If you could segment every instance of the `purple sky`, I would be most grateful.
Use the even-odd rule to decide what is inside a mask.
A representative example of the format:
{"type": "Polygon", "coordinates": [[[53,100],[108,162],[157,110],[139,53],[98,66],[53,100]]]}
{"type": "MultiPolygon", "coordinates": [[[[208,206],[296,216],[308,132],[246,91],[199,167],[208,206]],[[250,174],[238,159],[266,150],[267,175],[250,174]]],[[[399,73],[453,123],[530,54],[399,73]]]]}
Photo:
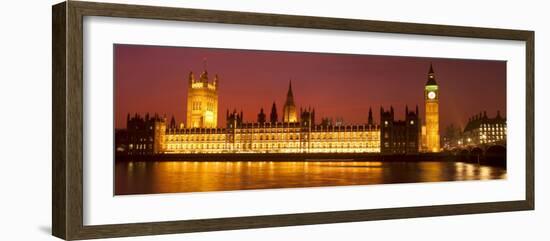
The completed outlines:
{"type": "Polygon", "coordinates": [[[145,112],[164,114],[169,118],[174,115],[178,123],[185,121],[188,74],[191,70],[198,76],[203,69],[203,60],[207,58],[207,67],[211,80],[216,73],[219,77],[219,107],[218,122],[220,126],[225,126],[225,114],[227,109],[243,110],[245,121],[254,121],[261,107],[268,116],[274,100],[281,118],[289,82],[291,78],[296,107],[315,107],[318,121],[323,117],[342,117],[346,123],[366,123],[369,107],[373,108],[374,119],[378,124],[380,106],[387,108],[393,105],[398,119],[403,118],[406,104],[412,110],[418,104],[422,118],[424,111],[423,89],[426,82],[430,63],[433,63],[436,79],[440,89],[440,121],[442,129],[452,123],[463,127],[470,116],[486,109],[490,117],[495,115],[498,109],[506,117],[506,61],[495,61],[360,55],[220,49],[129,45],[115,45],[115,128],[125,128],[126,115],[145,112]]]}

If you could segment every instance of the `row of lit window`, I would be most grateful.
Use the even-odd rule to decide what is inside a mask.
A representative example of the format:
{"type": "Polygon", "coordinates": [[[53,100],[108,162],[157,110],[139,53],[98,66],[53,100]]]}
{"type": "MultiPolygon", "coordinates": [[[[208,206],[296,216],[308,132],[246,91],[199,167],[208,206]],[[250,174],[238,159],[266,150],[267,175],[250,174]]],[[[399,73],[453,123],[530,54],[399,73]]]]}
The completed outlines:
{"type": "Polygon", "coordinates": [[[246,134],[265,133],[300,133],[302,129],[298,128],[273,128],[272,131],[264,130],[266,129],[248,128],[244,128],[242,129],[237,129],[235,132],[235,133],[240,134],[246,134]]]}
{"type": "MultiPolygon", "coordinates": [[[[406,142],[393,142],[393,146],[396,147],[404,147],[406,146],[406,142]]],[[[409,147],[415,148],[416,146],[417,148],[417,143],[415,142],[409,142],[409,147]]],[[[384,142],[384,147],[389,148],[390,146],[390,142],[384,142]]]]}
{"type": "MultiPolygon", "coordinates": [[[[239,135],[235,136],[235,140],[257,140],[261,141],[265,140],[267,141],[271,140],[276,141],[282,140],[282,141],[305,140],[309,138],[306,136],[301,136],[297,134],[292,134],[290,135],[282,135],[278,136],[274,135],[268,136],[244,135],[239,135]]],[[[330,140],[345,141],[355,141],[370,140],[374,141],[379,140],[379,136],[375,135],[376,136],[333,136],[335,137],[329,136],[311,136],[308,140],[325,140],[332,141],[330,140]]]]}
{"type": "MultiPolygon", "coordinates": [[[[298,128],[294,127],[290,128],[240,128],[235,130],[236,133],[293,133],[291,132],[297,133],[304,132],[301,128],[297,127],[298,128]]],[[[363,133],[378,133],[379,131],[378,129],[362,130],[358,130],[356,129],[352,130],[345,128],[341,128],[341,131],[337,131],[340,129],[335,127],[336,128],[332,128],[329,130],[323,131],[323,128],[312,128],[311,131],[304,131],[306,132],[315,133],[318,131],[324,133],[358,133],[356,132],[363,133]]]]}
{"type": "Polygon", "coordinates": [[[337,133],[321,133],[319,134],[315,133],[311,134],[312,138],[317,139],[324,139],[349,138],[366,138],[379,139],[380,133],[381,132],[347,132],[341,133],[335,132],[337,133]]]}
{"type": "Polygon", "coordinates": [[[135,145],[133,144],[129,144],[128,148],[130,149],[128,150],[135,150],[133,149],[137,150],[152,149],[152,144],[135,144],[135,145]]]}
{"type": "Polygon", "coordinates": [[[504,124],[481,124],[481,127],[491,128],[498,127],[496,128],[501,127],[507,128],[506,127],[506,125],[504,124]]]}
{"type": "MultiPolygon", "coordinates": [[[[377,139],[372,139],[368,140],[362,139],[358,139],[336,140],[327,140],[312,139],[308,140],[302,140],[307,142],[313,142],[313,141],[321,143],[372,143],[377,143],[380,141],[377,139]]],[[[303,141],[299,139],[291,140],[257,140],[237,138],[233,142],[240,142],[253,143],[251,142],[260,143],[279,143],[277,142],[286,143],[290,143],[301,142],[303,141]]],[[[175,141],[168,141],[167,144],[202,144],[229,143],[226,141],[195,141],[191,142],[175,141]]]]}
{"type": "MultiPolygon", "coordinates": [[[[235,129],[239,132],[270,133],[293,132],[298,132],[302,131],[301,127],[293,125],[294,126],[288,127],[285,123],[283,127],[280,123],[271,125],[267,122],[265,127],[257,123],[253,123],[253,127],[246,127],[246,123],[244,128],[235,129]]],[[[379,129],[373,127],[369,128],[365,125],[349,126],[338,126],[326,127],[318,125],[313,127],[312,125],[311,132],[378,132],[379,129]]],[[[304,122],[304,126],[308,123],[304,122]]]]}
{"type": "Polygon", "coordinates": [[[167,153],[232,153],[236,152],[253,153],[312,153],[379,153],[381,148],[343,148],[335,149],[325,148],[321,149],[301,148],[272,149],[255,149],[245,148],[243,149],[233,149],[227,150],[209,149],[187,150],[168,150],[167,153]]]}
{"type": "Polygon", "coordinates": [[[505,132],[500,132],[502,131],[498,132],[493,131],[491,132],[483,132],[479,133],[479,136],[493,136],[498,135],[502,136],[506,134],[505,132]]]}
{"type": "Polygon", "coordinates": [[[165,138],[169,141],[224,141],[226,136],[226,135],[221,134],[218,134],[214,135],[169,135],[165,138]]]}
{"type": "MultiPolygon", "coordinates": [[[[379,140],[379,132],[374,132],[372,133],[348,133],[344,134],[338,133],[311,134],[311,139],[364,139],[379,140]]],[[[226,135],[220,134],[213,135],[168,135],[166,139],[169,141],[223,141],[226,139],[226,135]]],[[[296,140],[300,139],[300,134],[292,134],[264,135],[258,134],[248,135],[244,135],[236,135],[236,139],[269,140],[296,140]]]]}
{"type": "Polygon", "coordinates": [[[506,128],[481,128],[481,131],[484,132],[506,132],[506,128]]]}
{"type": "Polygon", "coordinates": [[[505,135],[505,133],[489,133],[489,135],[481,134],[479,135],[480,139],[488,139],[498,137],[504,137],[505,135]]]}
{"type": "Polygon", "coordinates": [[[208,102],[207,105],[207,110],[210,111],[214,111],[214,103],[208,102]]]}
{"type": "Polygon", "coordinates": [[[370,148],[310,148],[305,152],[314,153],[346,153],[353,152],[372,153],[379,153],[381,148],[377,147],[372,147],[370,148]]]}
{"type": "MultiPolygon", "coordinates": [[[[309,148],[379,148],[379,142],[371,142],[369,143],[331,143],[310,143],[309,148]]],[[[167,146],[169,150],[173,150],[188,149],[192,150],[201,149],[225,149],[229,148],[230,144],[169,144],[167,146]]],[[[298,143],[288,143],[280,144],[282,143],[274,144],[236,144],[234,146],[237,148],[250,148],[254,149],[259,148],[288,148],[303,147],[307,147],[307,145],[302,145],[298,143]]]]}
{"type": "Polygon", "coordinates": [[[192,102],[192,110],[201,110],[201,102],[192,102]]]}

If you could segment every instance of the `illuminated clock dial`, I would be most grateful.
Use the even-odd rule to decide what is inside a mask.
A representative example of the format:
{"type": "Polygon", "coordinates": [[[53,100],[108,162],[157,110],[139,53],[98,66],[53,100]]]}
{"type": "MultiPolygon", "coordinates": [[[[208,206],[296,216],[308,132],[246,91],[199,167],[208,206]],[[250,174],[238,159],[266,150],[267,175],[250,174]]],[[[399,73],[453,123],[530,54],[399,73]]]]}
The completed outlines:
{"type": "Polygon", "coordinates": [[[431,90],[428,94],[428,98],[431,99],[435,99],[436,95],[436,93],[432,91],[431,90]]]}

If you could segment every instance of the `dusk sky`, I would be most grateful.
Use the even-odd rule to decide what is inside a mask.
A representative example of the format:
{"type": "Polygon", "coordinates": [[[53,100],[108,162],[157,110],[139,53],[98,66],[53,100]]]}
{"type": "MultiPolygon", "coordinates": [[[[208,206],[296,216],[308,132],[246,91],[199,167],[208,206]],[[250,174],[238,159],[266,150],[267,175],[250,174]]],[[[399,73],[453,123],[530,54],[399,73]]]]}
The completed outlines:
{"type": "Polygon", "coordinates": [[[433,64],[440,95],[440,130],[452,123],[463,127],[470,116],[486,110],[490,117],[495,116],[498,109],[506,117],[506,61],[467,60],[409,57],[266,51],[126,45],[115,45],[115,128],[126,128],[126,114],[158,113],[169,118],[173,115],[178,123],[186,121],[188,73],[193,70],[197,79],[203,68],[205,58],[210,80],[218,73],[219,87],[218,126],[225,126],[226,109],[243,111],[245,122],[255,122],[260,108],[268,115],[275,100],[280,119],[289,83],[291,79],[296,107],[315,107],[318,123],[323,117],[336,118],[340,117],[348,124],[367,123],[368,111],[372,106],[375,122],[379,124],[379,112],[381,105],[385,108],[394,107],[397,119],[403,119],[406,105],[413,111],[417,104],[424,119],[424,99],[423,92],[430,63],[433,64]]]}

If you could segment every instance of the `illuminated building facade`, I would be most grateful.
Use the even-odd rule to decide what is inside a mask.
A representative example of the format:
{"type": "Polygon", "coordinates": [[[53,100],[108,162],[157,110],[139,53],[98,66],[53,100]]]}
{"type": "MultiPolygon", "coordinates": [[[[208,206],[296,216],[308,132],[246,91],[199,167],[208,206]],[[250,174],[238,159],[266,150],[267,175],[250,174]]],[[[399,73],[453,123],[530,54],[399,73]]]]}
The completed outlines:
{"type": "Polygon", "coordinates": [[[490,144],[500,142],[506,142],[507,136],[506,119],[501,116],[498,110],[495,118],[489,118],[486,113],[487,112],[480,113],[470,118],[460,138],[457,143],[460,146],[465,146],[485,144],[490,144]]]}
{"type": "MultiPolygon", "coordinates": [[[[133,149],[136,145],[147,150],[139,153],[148,154],[206,153],[352,153],[356,152],[369,153],[375,153],[380,152],[380,127],[373,122],[372,111],[369,111],[368,123],[356,125],[334,125],[328,122],[317,124],[315,118],[315,110],[311,108],[300,110],[298,119],[291,83],[283,109],[283,118],[279,121],[275,102],[273,103],[269,117],[269,122],[266,114],[262,108],[258,114],[256,122],[244,122],[243,113],[235,111],[226,113],[226,126],[222,128],[212,127],[208,122],[204,122],[204,112],[193,112],[200,108],[192,109],[196,104],[187,105],[192,108],[188,112],[188,122],[191,121],[191,125],[183,126],[177,126],[174,119],[171,119],[170,124],[166,124],[166,118],[148,118],[137,118],[138,128],[131,119],[127,124],[128,128],[143,131],[139,133],[133,132],[128,135],[137,135],[130,141],[133,149]],[[193,118],[195,113],[198,118],[193,118]]],[[[203,96],[196,94],[197,89],[202,90],[206,89],[217,90],[215,84],[207,85],[206,70],[198,82],[194,81],[192,74],[190,74],[190,86],[197,85],[189,90],[194,93],[188,95],[188,103],[199,102],[203,96]]],[[[134,154],[132,150],[127,154],[134,154]]]]}
{"type": "Polygon", "coordinates": [[[421,131],[420,120],[418,113],[418,106],[415,112],[409,112],[408,107],[405,110],[405,120],[395,120],[393,107],[390,107],[390,110],[386,111],[381,107],[380,112],[381,150],[382,153],[404,154],[409,153],[418,153],[420,146],[420,135],[421,131]]]}
{"type": "Polygon", "coordinates": [[[283,122],[262,122],[247,123],[243,122],[243,114],[235,111],[227,114],[227,128],[199,128],[169,129],[164,133],[162,153],[325,153],[380,152],[380,134],[379,127],[373,124],[339,126],[329,125],[319,125],[315,124],[314,110],[309,109],[300,111],[300,122],[287,123],[283,122]]]}
{"type": "Polygon", "coordinates": [[[425,86],[424,92],[425,106],[425,137],[422,138],[426,141],[424,147],[426,152],[440,152],[440,144],[439,121],[439,93],[438,86],[436,82],[434,70],[432,65],[430,63],[430,67],[428,75],[428,80],[425,86]]]}
{"type": "Polygon", "coordinates": [[[380,125],[374,123],[370,108],[367,122],[360,124],[347,124],[340,118],[334,123],[326,117],[316,124],[315,109],[310,108],[297,110],[291,83],[290,83],[283,109],[282,119],[278,114],[275,101],[268,116],[262,107],[257,115],[255,122],[245,122],[242,111],[226,111],[226,126],[220,128],[217,123],[218,113],[218,76],[210,83],[206,69],[200,76],[199,80],[195,80],[193,73],[189,73],[189,89],[187,98],[187,125],[177,125],[173,117],[168,124],[165,117],[151,117],[147,115],[143,118],[137,115],[132,118],[128,117],[126,133],[119,138],[125,140],[123,144],[117,143],[116,152],[126,152],[130,155],[143,154],[212,153],[375,153],[406,154],[429,150],[435,152],[439,151],[438,91],[432,67],[430,65],[429,79],[425,87],[426,107],[426,125],[422,127],[417,105],[415,112],[405,107],[405,120],[395,120],[393,106],[388,111],[380,110],[380,125]],[[422,143],[430,149],[423,148],[422,143]]]}
{"type": "Polygon", "coordinates": [[[187,128],[217,128],[218,110],[218,90],[219,80],[216,74],[212,82],[209,82],[208,73],[205,69],[200,75],[198,80],[195,79],[193,72],[189,72],[188,85],[187,108],[187,128]]]}

